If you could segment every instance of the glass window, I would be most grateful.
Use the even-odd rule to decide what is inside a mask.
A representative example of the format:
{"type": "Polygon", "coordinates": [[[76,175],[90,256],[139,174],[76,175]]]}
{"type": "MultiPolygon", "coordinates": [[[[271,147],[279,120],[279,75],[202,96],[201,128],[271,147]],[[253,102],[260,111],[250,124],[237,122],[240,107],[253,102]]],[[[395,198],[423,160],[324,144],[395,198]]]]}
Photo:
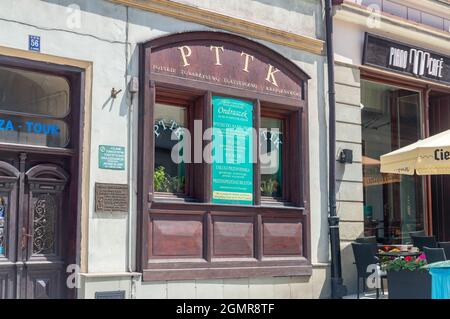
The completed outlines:
{"type": "MultiPolygon", "coordinates": [[[[167,89],[161,88],[156,95],[153,120],[154,145],[154,170],[152,179],[154,191],[159,198],[167,198],[189,201],[203,201],[210,196],[212,203],[224,205],[265,205],[298,206],[302,205],[299,193],[288,191],[297,187],[300,168],[296,161],[286,162],[287,154],[296,153],[298,145],[294,143],[288,145],[287,141],[291,139],[287,124],[292,122],[293,127],[297,125],[297,112],[283,109],[273,111],[277,106],[273,104],[265,104],[261,106],[259,141],[260,154],[256,154],[253,145],[257,139],[257,132],[253,131],[256,113],[254,113],[254,102],[242,99],[211,94],[211,105],[206,103],[204,96],[191,96],[167,89]],[[195,128],[197,121],[204,121],[206,114],[204,107],[211,107],[211,115],[213,132],[210,142],[206,136],[201,137],[202,144],[198,149],[194,144],[199,141],[195,128]],[[211,186],[206,190],[202,181],[207,173],[208,162],[211,166],[211,186]],[[255,163],[252,159],[259,157],[259,165],[260,183],[254,185],[255,163]],[[200,162],[195,162],[195,152],[202,150],[200,162]],[[206,157],[210,151],[212,156],[211,164],[206,157]],[[255,191],[259,191],[261,196],[254,197],[255,191]]],[[[300,141],[294,135],[292,141],[300,141]]]]}
{"type": "Polygon", "coordinates": [[[377,236],[379,241],[388,244],[409,242],[408,233],[413,231],[424,229],[424,217],[422,177],[380,173],[380,156],[415,142],[421,137],[420,113],[421,115],[420,93],[399,88],[367,81],[362,81],[362,117],[363,163],[365,236],[377,236]]]}
{"type": "Polygon", "coordinates": [[[6,234],[7,214],[7,204],[8,198],[6,193],[0,193],[0,256],[5,255],[6,255],[6,234]]]}
{"type": "Polygon", "coordinates": [[[421,16],[422,18],[422,23],[429,26],[442,30],[444,27],[444,19],[441,17],[426,13],[427,12],[422,12],[421,16]]]}
{"type": "Polygon", "coordinates": [[[155,160],[154,187],[156,192],[181,193],[185,193],[185,164],[182,159],[183,155],[183,150],[181,146],[177,148],[180,152],[172,152],[172,150],[177,143],[182,143],[183,139],[184,130],[186,126],[186,108],[177,106],[156,103],[154,113],[155,120],[154,125],[155,147],[155,160]]]}
{"type": "Polygon", "coordinates": [[[407,8],[407,11],[408,19],[415,22],[420,23],[421,23],[421,11],[411,8],[407,8]]]}
{"type": "Polygon", "coordinates": [[[387,13],[406,19],[407,17],[407,7],[403,5],[393,2],[386,0],[384,0],[382,4],[382,10],[387,13]]]}
{"type": "Polygon", "coordinates": [[[278,197],[282,197],[282,157],[283,125],[283,121],[279,119],[265,117],[261,117],[260,149],[261,151],[261,196],[278,197]]]}
{"type": "Polygon", "coordinates": [[[16,115],[4,115],[0,113],[0,141],[7,143],[23,144],[38,145],[52,147],[65,147],[69,142],[69,131],[66,122],[57,119],[43,118],[39,118],[16,115]]]}
{"type": "Polygon", "coordinates": [[[69,112],[69,83],[62,77],[54,76],[36,72],[21,70],[12,68],[0,67],[0,111],[3,113],[20,113],[26,115],[41,115],[59,118],[65,117],[69,112]]]}
{"type": "Polygon", "coordinates": [[[0,67],[0,142],[53,147],[66,147],[69,143],[69,125],[63,120],[70,114],[69,99],[69,85],[65,78],[41,73],[10,68],[0,67]]]}

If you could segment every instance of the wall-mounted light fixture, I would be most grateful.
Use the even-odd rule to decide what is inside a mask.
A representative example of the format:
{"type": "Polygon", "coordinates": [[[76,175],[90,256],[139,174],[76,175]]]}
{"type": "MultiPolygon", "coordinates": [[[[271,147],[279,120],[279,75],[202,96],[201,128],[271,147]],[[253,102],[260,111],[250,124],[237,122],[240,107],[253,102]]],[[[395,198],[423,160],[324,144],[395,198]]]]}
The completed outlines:
{"type": "Polygon", "coordinates": [[[344,149],[340,152],[338,161],[341,163],[346,164],[352,164],[353,162],[353,150],[348,149],[344,149]]]}
{"type": "Polygon", "coordinates": [[[128,86],[129,92],[133,94],[138,92],[139,90],[139,81],[137,77],[131,77],[130,81],[129,82],[129,88],[128,86]]]}
{"type": "Polygon", "coordinates": [[[123,90],[121,89],[117,91],[115,88],[112,88],[111,93],[111,98],[113,98],[113,99],[117,98],[118,94],[123,90]]]}

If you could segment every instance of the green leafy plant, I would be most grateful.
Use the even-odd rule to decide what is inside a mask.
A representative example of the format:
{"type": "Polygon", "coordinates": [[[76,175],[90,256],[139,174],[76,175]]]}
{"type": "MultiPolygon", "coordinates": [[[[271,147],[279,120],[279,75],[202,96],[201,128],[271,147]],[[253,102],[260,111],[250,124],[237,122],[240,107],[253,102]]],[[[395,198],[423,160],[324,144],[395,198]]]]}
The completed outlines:
{"type": "Polygon", "coordinates": [[[154,174],[154,185],[155,191],[160,192],[167,192],[167,178],[165,173],[165,169],[163,166],[159,166],[159,167],[155,169],[154,174]]]}
{"type": "Polygon", "coordinates": [[[170,177],[169,175],[168,180],[168,184],[169,192],[176,193],[180,193],[184,191],[184,188],[185,180],[184,176],[178,176],[170,177]]]}
{"type": "Polygon", "coordinates": [[[154,176],[154,188],[156,192],[161,192],[180,193],[184,191],[185,180],[184,176],[171,176],[165,172],[165,168],[162,166],[160,166],[155,169],[154,176]]]}
{"type": "Polygon", "coordinates": [[[278,182],[275,180],[271,178],[270,179],[263,181],[261,181],[261,192],[263,196],[273,196],[276,194],[278,187],[278,182]]]}
{"type": "Polygon", "coordinates": [[[410,256],[402,257],[394,258],[396,259],[387,260],[382,263],[383,267],[386,271],[399,271],[403,270],[414,271],[426,271],[426,269],[421,268],[427,264],[424,253],[416,258],[410,256]]]}

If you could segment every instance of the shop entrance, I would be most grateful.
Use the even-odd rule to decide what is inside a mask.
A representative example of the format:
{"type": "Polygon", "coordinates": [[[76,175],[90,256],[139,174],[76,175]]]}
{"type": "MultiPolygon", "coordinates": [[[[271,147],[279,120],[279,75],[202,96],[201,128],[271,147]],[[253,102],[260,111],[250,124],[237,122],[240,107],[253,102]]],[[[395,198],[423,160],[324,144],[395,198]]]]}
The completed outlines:
{"type": "Polygon", "coordinates": [[[68,209],[68,199],[67,188],[70,177],[65,168],[64,161],[41,162],[38,158],[43,156],[32,155],[25,153],[19,153],[7,158],[3,156],[0,160],[0,208],[2,212],[3,234],[4,242],[2,246],[3,254],[1,263],[0,280],[2,284],[2,298],[58,298],[66,296],[64,278],[67,248],[67,236],[65,216],[68,209]]]}
{"type": "MultiPolygon", "coordinates": [[[[437,236],[438,240],[443,241],[450,241],[450,204],[448,200],[448,197],[450,193],[450,176],[446,175],[439,176],[432,176],[431,180],[432,190],[432,206],[433,234],[437,236]]],[[[437,93],[433,92],[430,95],[429,103],[430,107],[430,135],[434,135],[443,131],[450,129],[450,94],[437,93]]]]}
{"type": "Polygon", "coordinates": [[[76,292],[72,285],[67,285],[67,265],[77,264],[77,239],[80,204],[78,192],[80,159],[79,150],[81,114],[81,70],[72,68],[17,59],[12,59],[0,56],[0,299],[40,299],[73,298],[76,292]]]}

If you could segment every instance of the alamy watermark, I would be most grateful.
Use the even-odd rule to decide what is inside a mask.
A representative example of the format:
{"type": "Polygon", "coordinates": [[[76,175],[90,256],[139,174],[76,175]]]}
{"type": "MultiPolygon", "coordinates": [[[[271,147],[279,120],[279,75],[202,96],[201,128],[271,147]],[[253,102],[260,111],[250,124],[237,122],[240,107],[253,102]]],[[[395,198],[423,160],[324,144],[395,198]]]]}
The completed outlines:
{"type": "Polygon", "coordinates": [[[167,122],[160,120],[155,124],[154,131],[155,137],[158,138],[165,130],[171,130],[171,140],[176,142],[171,151],[171,159],[175,164],[186,163],[226,163],[230,164],[255,163],[259,160],[262,166],[265,170],[264,174],[273,174],[277,172],[279,168],[279,161],[282,142],[282,134],[279,128],[260,128],[259,131],[255,128],[235,127],[219,128],[213,127],[203,130],[203,122],[200,120],[194,120],[193,133],[185,127],[182,127],[173,122],[167,122]],[[259,149],[257,143],[259,135],[259,149]]]}
{"type": "Polygon", "coordinates": [[[66,21],[66,26],[70,29],[80,29],[81,27],[81,9],[79,5],[75,4],[70,4],[66,9],[67,16],[66,21]]]}
{"type": "Polygon", "coordinates": [[[77,289],[81,288],[80,287],[80,266],[76,264],[69,264],[66,268],[66,272],[68,275],[66,280],[66,284],[67,288],[72,289],[76,288],[77,289]]]}

